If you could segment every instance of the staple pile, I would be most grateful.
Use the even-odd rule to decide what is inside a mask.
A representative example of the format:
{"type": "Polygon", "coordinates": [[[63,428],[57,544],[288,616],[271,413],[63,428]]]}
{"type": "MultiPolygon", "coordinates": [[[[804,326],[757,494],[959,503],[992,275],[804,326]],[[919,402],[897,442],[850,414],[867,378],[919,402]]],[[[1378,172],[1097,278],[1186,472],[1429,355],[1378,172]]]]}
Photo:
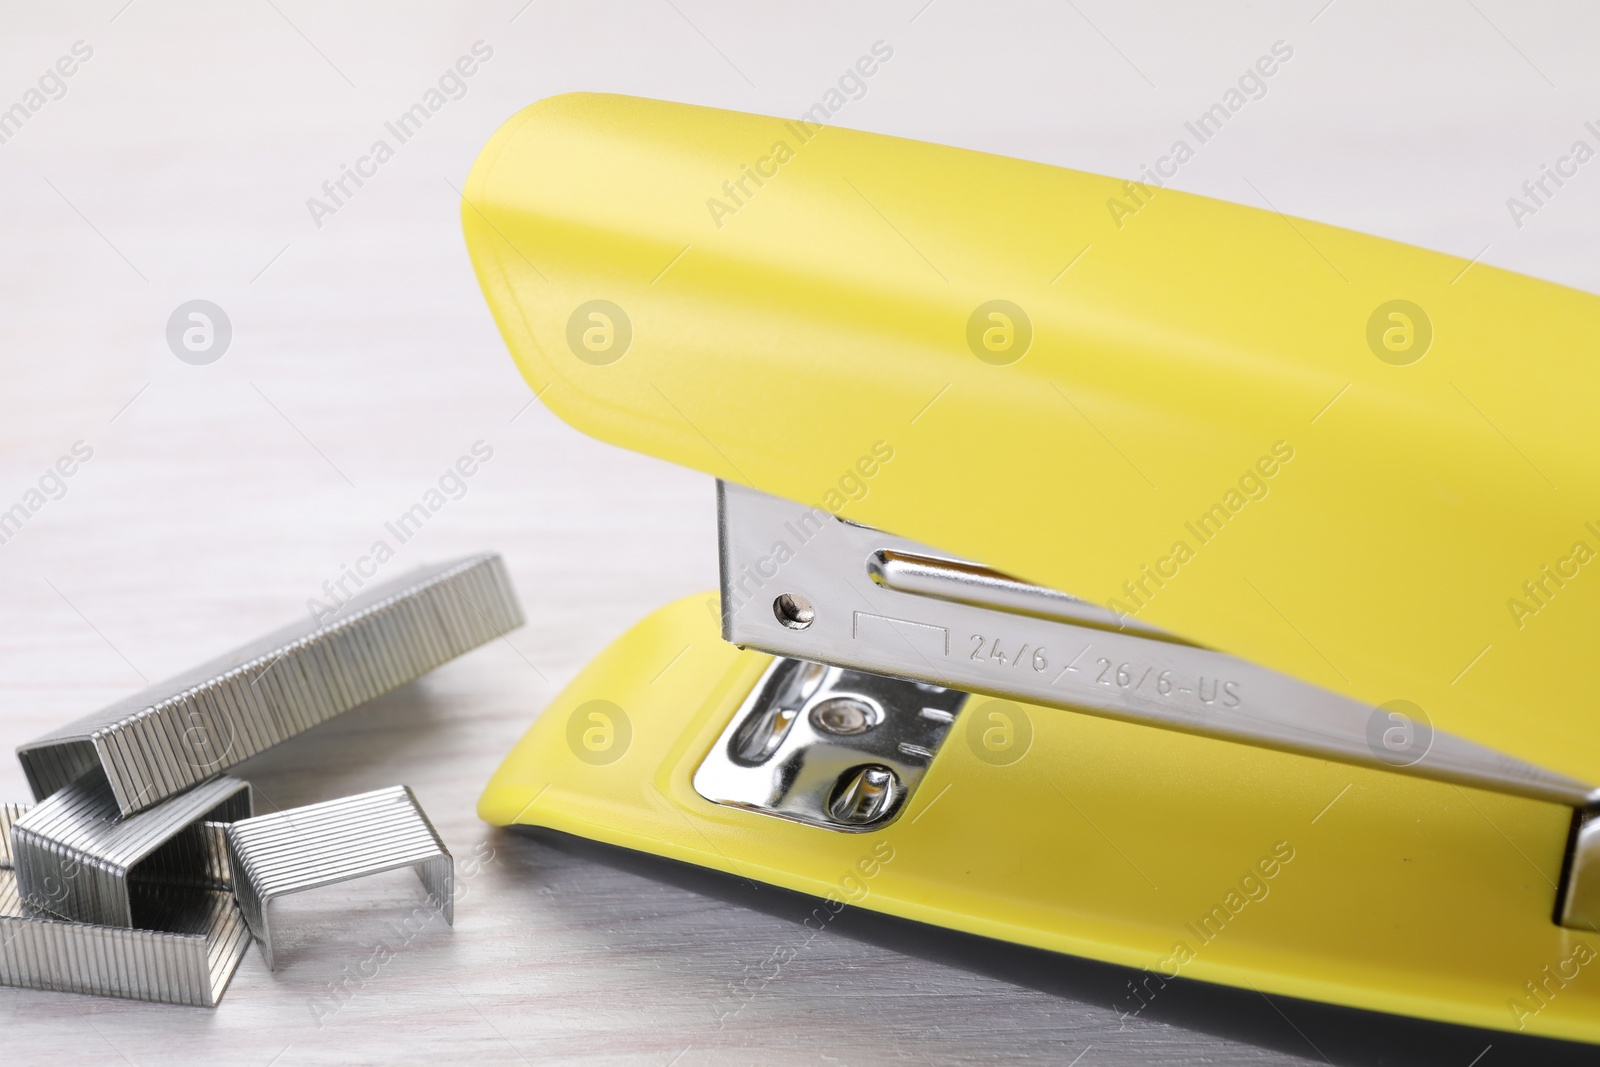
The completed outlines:
{"type": "Polygon", "coordinates": [[[504,564],[492,553],[419,570],[366,592],[329,623],[291,626],[18,748],[36,804],[0,806],[0,984],[215,1007],[254,936],[273,966],[266,907],[274,897],[403,866],[415,867],[433,904],[453,920],[453,860],[408,788],[402,786],[255,818],[250,785],[222,773],[251,756],[394,688],[522,624],[523,616],[504,564]]]}

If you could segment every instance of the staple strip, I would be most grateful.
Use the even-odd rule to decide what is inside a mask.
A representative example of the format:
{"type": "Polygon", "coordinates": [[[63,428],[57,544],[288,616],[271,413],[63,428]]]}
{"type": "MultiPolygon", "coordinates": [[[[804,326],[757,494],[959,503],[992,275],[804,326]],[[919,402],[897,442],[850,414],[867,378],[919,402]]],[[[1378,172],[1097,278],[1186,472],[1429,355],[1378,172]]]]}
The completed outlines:
{"type": "Polygon", "coordinates": [[[453,924],[453,858],[409,789],[404,785],[234,822],[226,830],[235,891],[246,922],[260,943],[269,968],[275,967],[267,906],[278,897],[406,866],[414,867],[433,905],[453,924]]]}
{"type": "Polygon", "coordinates": [[[249,947],[250,933],[231,894],[214,890],[140,890],[150,898],[145,909],[160,925],[160,929],[128,929],[63,921],[39,914],[22,902],[14,872],[0,869],[0,985],[206,1007],[217,1004],[249,947]]]}
{"type": "Polygon", "coordinates": [[[310,620],[284,629],[168,681],[149,688],[17,749],[36,800],[45,798],[91,772],[105,778],[122,815],[142,811],[340,713],[405,684],[437,666],[522,624],[523,615],[501,556],[491,553],[424,568],[353,597],[325,626],[310,620]]]}
{"type": "Polygon", "coordinates": [[[91,774],[49,797],[18,818],[11,830],[16,885],[24,903],[40,912],[69,921],[125,927],[153,925],[134,890],[136,884],[223,889],[230,883],[222,832],[204,825],[208,821],[232,822],[252,815],[252,796],[248,783],[228,777],[217,778],[155,807],[122,819],[107,780],[91,774]]]}

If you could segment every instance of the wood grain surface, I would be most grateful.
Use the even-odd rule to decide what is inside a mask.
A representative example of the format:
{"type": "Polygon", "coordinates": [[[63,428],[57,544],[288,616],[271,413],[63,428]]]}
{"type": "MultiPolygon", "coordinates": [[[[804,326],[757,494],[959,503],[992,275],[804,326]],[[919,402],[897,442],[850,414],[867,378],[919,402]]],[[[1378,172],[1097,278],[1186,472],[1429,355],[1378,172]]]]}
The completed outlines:
{"type": "MultiPolygon", "coordinates": [[[[786,115],[809,108],[878,40],[895,54],[834,122],[1115,174],[1152,162],[1277,39],[1292,43],[1295,57],[1175,178],[1176,186],[1394,237],[1599,290],[1600,162],[1591,163],[1518,219],[1506,203],[1597,122],[1596,13],[1579,5],[1306,3],[1186,5],[927,3],[780,6],[694,0],[315,5],[301,0],[110,0],[0,5],[0,107],[26,110],[0,144],[0,511],[23,502],[28,516],[0,545],[0,743],[10,746],[299,616],[381,539],[394,551],[381,573],[490,548],[505,553],[529,617],[525,628],[243,766],[266,811],[398,783],[411,785],[464,868],[456,926],[397,927],[422,896],[404,871],[282,901],[280,969],[269,973],[253,950],[217,1011],[0,989],[0,1062],[35,1064],[829,1064],[1030,1062],[1059,1064],[1516,1063],[1577,1058],[1575,1050],[1181,983],[1136,1017],[1119,1017],[1127,971],[959,937],[851,910],[814,940],[800,924],[810,905],[787,894],[569,840],[490,832],[472,810],[487,775],[545,703],[607,641],[657,605],[716,582],[710,480],[579,436],[536,403],[508,360],[478,293],[460,238],[457,191],[479,145],[519,106],[567,89],[607,89],[786,115]],[[223,307],[233,331],[226,353],[203,367],[178,360],[166,342],[168,316],[194,298],[223,307]],[[492,51],[403,144],[387,130],[479,41],[492,51]],[[383,138],[395,151],[335,203],[325,189],[383,138]],[[402,544],[384,526],[435,488],[446,501],[402,544]],[[440,478],[477,444],[493,454],[459,485],[440,478]],[[59,480],[47,473],[75,448],[93,453],[59,480]],[[796,953],[775,975],[762,964],[783,946],[796,953]]],[[[20,767],[0,759],[0,799],[28,796],[20,767]]]]}

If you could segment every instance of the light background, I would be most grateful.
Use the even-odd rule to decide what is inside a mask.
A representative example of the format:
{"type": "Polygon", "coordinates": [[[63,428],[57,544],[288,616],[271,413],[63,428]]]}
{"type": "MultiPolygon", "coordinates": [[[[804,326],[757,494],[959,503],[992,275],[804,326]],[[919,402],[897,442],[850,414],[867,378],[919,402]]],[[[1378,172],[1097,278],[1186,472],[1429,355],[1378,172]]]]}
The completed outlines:
{"type": "MultiPolygon", "coordinates": [[[[774,5],[687,0],[618,3],[314,4],[301,0],[0,5],[0,108],[8,107],[80,39],[94,55],[0,151],[0,509],[80,439],[95,455],[0,551],[0,745],[11,745],[292,619],[477,440],[495,455],[384,571],[490,548],[506,554],[530,619],[524,630],[249,766],[269,808],[409,781],[459,857],[486,841],[497,851],[462,903],[455,931],[428,930],[321,1029],[307,1006],[345,966],[358,965],[416,893],[400,876],[292,901],[284,921],[289,963],[270,976],[252,953],[216,1013],[0,989],[0,1034],[5,1062],[514,1063],[557,1057],[590,1063],[1144,1062],[1370,1061],[1467,1063],[1495,1038],[1198,993],[1121,1026],[1111,1009],[1126,976],[870,923],[838,923],[721,1029],[710,1006],[800,930],[804,906],[775,894],[723,893],[673,874],[487,832],[471,805],[497,760],[555,690],[614,635],[660,603],[715,584],[713,493],[708,478],[583,438],[529,399],[480,299],[461,240],[457,193],[479,146],[520,106],[569,89],[614,91],[783,115],[804,111],[879,39],[895,53],[836,123],[1125,176],[1154,160],[1277,39],[1295,55],[1171,184],[1398,239],[1600,291],[1600,159],[1590,163],[1519,229],[1505,202],[1600,120],[1599,11],[1586,5],[1453,0],[1430,3],[924,3],[774,5]],[[481,39],[494,57],[339,213],[315,226],[305,202],[481,39]],[[226,309],[235,337],[219,363],[190,367],[166,349],[164,323],[177,304],[198,296],[226,309]]],[[[0,759],[0,798],[27,796],[19,767],[0,759]]],[[[1503,1042],[1479,1062],[1516,1062],[1503,1042]]]]}

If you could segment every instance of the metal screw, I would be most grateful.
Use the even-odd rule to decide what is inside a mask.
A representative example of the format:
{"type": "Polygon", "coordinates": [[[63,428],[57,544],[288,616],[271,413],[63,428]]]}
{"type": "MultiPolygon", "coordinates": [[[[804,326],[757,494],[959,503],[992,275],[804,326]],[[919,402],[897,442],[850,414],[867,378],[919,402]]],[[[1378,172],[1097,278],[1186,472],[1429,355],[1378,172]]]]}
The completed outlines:
{"type": "Polygon", "coordinates": [[[864,733],[878,723],[880,716],[875,708],[861,700],[846,696],[841,696],[822,701],[811,711],[811,721],[816,728],[824,732],[837,735],[852,735],[864,733]]]}

